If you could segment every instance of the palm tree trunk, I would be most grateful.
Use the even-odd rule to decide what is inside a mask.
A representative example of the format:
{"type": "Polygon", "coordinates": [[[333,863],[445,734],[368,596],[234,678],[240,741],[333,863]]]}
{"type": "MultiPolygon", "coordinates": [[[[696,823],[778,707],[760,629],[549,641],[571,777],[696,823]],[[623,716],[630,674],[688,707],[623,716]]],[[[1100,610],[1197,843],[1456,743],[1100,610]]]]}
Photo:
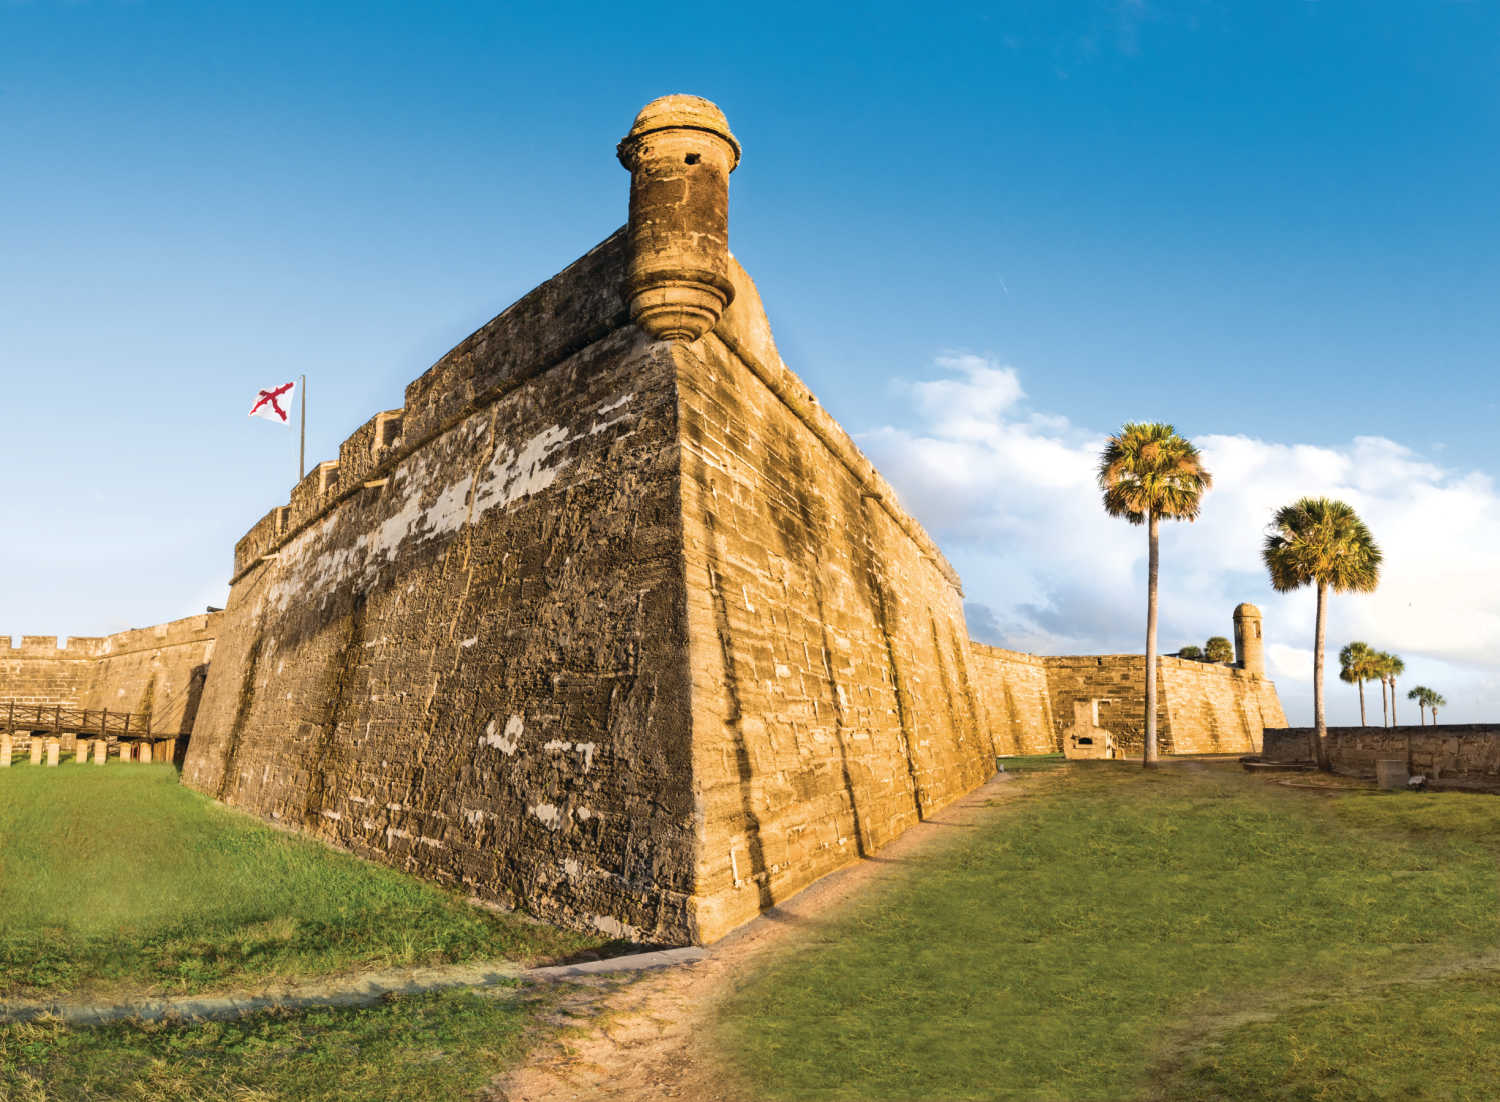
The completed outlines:
{"type": "Polygon", "coordinates": [[[1383,674],[1380,678],[1382,693],[1382,705],[1383,727],[1390,727],[1387,705],[1386,681],[1383,674]]]}
{"type": "Polygon", "coordinates": [[[1361,727],[1366,726],[1366,717],[1365,700],[1363,690],[1364,679],[1361,677],[1357,682],[1359,693],[1361,723],[1361,727]]]}
{"type": "Polygon", "coordinates": [[[1391,676],[1390,680],[1391,700],[1391,723],[1392,727],[1398,726],[1398,722],[1396,713],[1397,691],[1395,677],[1391,676]]]}
{"type": "Polygon", "coordinates": [[[1143,768],[1155,767],[1158,761],[1157,730],[1157,661],[1159,546],[1159,518],[1154,510],[1149,514],[1148,529],[1148,606],[1145,667],[1144,741],[1143,768]]]}
{"type": "Polygon", "coordinates": [[[1326,745],[1327,728],[1325,714],[1323,689],[1324,675],[1324,658],[1326,635],[1327,584],[1319,581],[1317,591],[1314,668],[1315,754],[1320,771],[1331,772],[1331,766],[1326,745]]]}

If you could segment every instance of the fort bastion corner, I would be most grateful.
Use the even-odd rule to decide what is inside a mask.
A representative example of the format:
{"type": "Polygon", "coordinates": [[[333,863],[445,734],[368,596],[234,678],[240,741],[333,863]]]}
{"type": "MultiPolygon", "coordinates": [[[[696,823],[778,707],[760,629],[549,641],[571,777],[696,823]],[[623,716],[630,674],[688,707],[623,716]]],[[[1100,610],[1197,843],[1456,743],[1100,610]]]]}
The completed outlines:
{"type": "MultiPolygon", "coordinates": [[[[742,152],[722,112],[706,99],[674,94],[644,107],[616,150],[630,177],[628,224],[461,342],[406,388],[401,408],[376,413],[236,544],[228,606],[195,629],[213,655],[195,702],[183,780],[220,800],[367,856],[561,922],[639,941],[710,942],[825,874],[877,849],[994,773],[996,755],[1058,750],[1081,699],[1124,741],[1141,716],[1142,656],[1038,657],[970,642],[958,574],[859,449],[780,358],[755,286],[728,250],[729,181],[742,152]]],[[[1258,750],[1261,729],[1286,722],[1263,668],[1260,613],[1246,605],[1235,611],[1236,667],[1161,659],[1162,741],[1177,752],[1258,750]]],[[[98,655],[36,657],[12,651],[0,664],[13,686],[27,662],[75,662],[44,691],[61,693],[98,655]]]]}

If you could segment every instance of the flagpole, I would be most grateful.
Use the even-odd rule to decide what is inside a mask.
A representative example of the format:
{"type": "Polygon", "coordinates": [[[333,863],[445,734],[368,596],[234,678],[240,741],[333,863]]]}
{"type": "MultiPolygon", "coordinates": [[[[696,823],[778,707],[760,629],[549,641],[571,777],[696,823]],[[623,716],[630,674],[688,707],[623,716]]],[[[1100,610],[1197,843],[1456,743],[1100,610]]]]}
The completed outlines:
{"type": "Polygon", "coordinates": [[[299,471],[298,482],[300,483],[305,475],[305,441],[306,419],[306,377],[304,373],[300,378],[300,428],[299,451],[299,471]]]}

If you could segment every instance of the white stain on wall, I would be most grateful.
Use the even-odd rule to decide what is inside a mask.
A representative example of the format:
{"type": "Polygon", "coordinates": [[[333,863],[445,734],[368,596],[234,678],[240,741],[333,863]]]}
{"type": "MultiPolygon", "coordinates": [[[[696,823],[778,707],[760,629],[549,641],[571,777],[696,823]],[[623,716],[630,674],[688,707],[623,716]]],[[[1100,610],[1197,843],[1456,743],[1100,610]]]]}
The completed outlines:
{"type": "MultiPolygon", "coordinates": [[[[489,463],[481,470],[447,483],[431,497],[433,454],[419,452],[390,475],[390,493],[400,495],[388,516],[372,530],[344,546],[328,547],[339,513],[335,511],[288,542],[279,552],[277,578],[268,591],[268,602],[279,609],[310,592],[326,597],[349,582],[364,586],[374,581],[382,566],[394,561],[406,546],[457,532],[464,524],[550,487],[572,459],[555,457],[573,438],[562,426],[551,426],[513,448],[497,445],[489,463]]],[[[433,446],[449,454],[484,454],[483,438],[491,431],[488,419],[479,414],[451,431],[458,435],[433,446]]]]}
{"type": "Polygon", "coordinates": [[[634,941],[640,937],[638,928],[622,922],[610,916],[602,915],[592,917],[592,922],[596,929],[613,938],[634,941]]]}
{"type": "Polygon", "coordinates": [[[482,745],[488,745],[498,749],[507,755],[513,755],[518,747],[520,739],[524,731],[524,722],[520,714],[511,714],[502,732],[497,733],[497,720],[491,719],[486,726],[485,732],[480,741],[482,745]]]}

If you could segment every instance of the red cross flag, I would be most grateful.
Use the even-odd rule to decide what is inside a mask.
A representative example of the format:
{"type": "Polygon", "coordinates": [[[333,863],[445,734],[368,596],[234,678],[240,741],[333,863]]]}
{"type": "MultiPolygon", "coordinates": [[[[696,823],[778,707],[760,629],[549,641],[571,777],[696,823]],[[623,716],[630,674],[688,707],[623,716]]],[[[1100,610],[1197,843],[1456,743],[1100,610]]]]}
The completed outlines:
{"type": "Polygon", "coordinates": [[[281,385],[259,390],[255,401],[249,413],[250,417],[261,417],[282,424],[288,424],[292,398],[297,384],[293,381],[281,385]]]}

